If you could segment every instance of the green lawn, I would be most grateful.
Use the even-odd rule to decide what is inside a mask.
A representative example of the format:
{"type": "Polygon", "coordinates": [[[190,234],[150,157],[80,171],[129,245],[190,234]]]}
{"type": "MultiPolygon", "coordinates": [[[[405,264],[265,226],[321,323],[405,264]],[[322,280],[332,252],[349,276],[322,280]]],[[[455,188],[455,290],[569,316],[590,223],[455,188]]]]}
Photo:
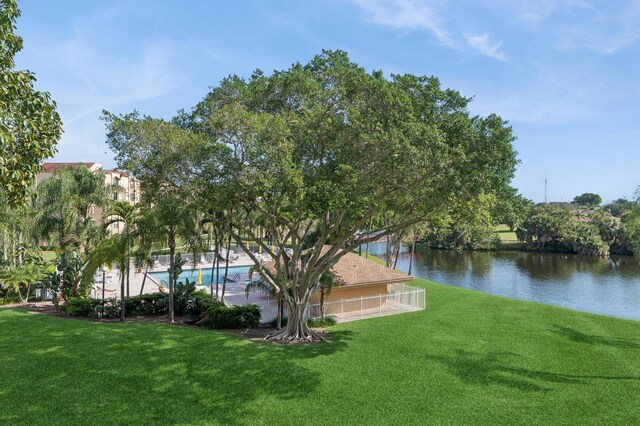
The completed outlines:
{"type": "Polygon", "coordinates": [[[15,309],[0,309],[0,424],[409,424],[445,423],[450,424],[640,424],[640,322],[603,317],[503,298],[417,280],[413,283],[427,288],[428,309],[422,312],[360,321],[332,327],[332,343],[287,346],[252,343],[234,334],[152,323],[101,323],[52,317],[15,309]]]}
{"type": "Polygon", "coordinates": [[[525,244],[517,239],[516,232],[509,230],[508,226],[504,225],[500,225],[496,227],[496,231],[500,237],[501,245],[501,249],[506,250],[524,250],[525,244]]]}

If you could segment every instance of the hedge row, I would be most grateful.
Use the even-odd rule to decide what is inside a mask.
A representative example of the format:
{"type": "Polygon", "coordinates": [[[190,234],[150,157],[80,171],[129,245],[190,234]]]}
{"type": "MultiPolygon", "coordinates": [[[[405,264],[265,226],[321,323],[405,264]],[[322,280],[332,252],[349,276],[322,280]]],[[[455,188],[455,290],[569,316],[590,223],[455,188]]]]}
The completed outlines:
{"type": "MultiPolygon", "coordinates": [[[[115,318],[120,316],[121,306],[121,301],[115,298],[105,299],[95,299],[80,297],[74,297],[67,300],[63,308],[70,316],[100,318],[115,318]]],[[[158,292],[125,298],[125,311],[127,316],[151,316],[168,314],[169,298],[167,293],[158,292]]],[[[175,315],[199,315],[220,304],[211,301],[210,295],[203,291],[198,291],[183,300],[176,296],[175,301],[175,315]]]]}
{"type": "Polygon", "coordinates": [[[208,316],[200,323],[204,328],[226,329],[232,329],[251,328],[256,327],[260,323],[261,313],[258,305],[240,305],[229,307],[223,305],[214,307],[208,311],[208,316]]]}
{"type": "MultiPolygon", "coordinates": [[[[209,295],[204,292],[198,291],[186,301],[175,301],[176,315],[190,314],[195,315],[207,314],[201,322],[202,326],[206,328],[227,329],[238,329],[255,327],[260,323],[261,313],[258,305],[247,305],[227,307],[219,302],[212,302],[209,295]]],[[[67,314],[74,317],[105,318],[116,318],[120,316],[121,301],[114,298],[104,300],[78,297],[68,299],[63,307],[67,314]]],[[[164,293],[153,293],[139,296],[125,298],[125,311],[127,316],[150,316],[168,314],[168,295],[164,293]]]]}

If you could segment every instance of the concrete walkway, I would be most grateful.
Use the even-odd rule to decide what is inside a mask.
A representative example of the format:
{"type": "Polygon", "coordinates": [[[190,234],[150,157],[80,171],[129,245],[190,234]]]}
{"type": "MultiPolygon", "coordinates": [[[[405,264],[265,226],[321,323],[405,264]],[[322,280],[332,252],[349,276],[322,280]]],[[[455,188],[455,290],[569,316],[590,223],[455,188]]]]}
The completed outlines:
{"type": "MultiPolygon", "coordinates": [[[[269,300],[269,298],[259,293],[254,292],[250,293],[248,299],[246,295],[244,282],[228,282],[226,286],[225,297],[225,302],[228,304],[239,305],[251,303],[260,303],[269,300]]],[[[113,269],[105,273],[105,298],[120,297],[120,273],[118,269],[113,269]]],[[[129,295],[133,296],[141,294],[142,285],[144,277],[144,273],[135,271],[132,267],[129,279],[129,295]]],[[[148,275],[142,293],[146,294],[161,291],[161,287],[164,292],[169,291],[150,275],[148,275]]],[[[95,283],[92,290],[91,296],[95,298],[102,298],[103,276],[101,271],[95,276],[95,283]]],[[[245,254],[241,254],[236,261],[228,263],[230,267],[245,266],[252,265],[253,261],[245,254]]],[[[149,270],[149,272],[167,272],[168,265],[159,265],[154,268],[149,270]]],[[[200,263],[194,268],[209,269],[212,267],[211,263],[200,263]]],[[[210,287],[207,285],[195,286],[200,290],[204,290],[210,293],[210,287]]],[[[192,268],[193,265],[185,265],[185,269],[192,268]]],[[[219,285],[219,292],[222,293],[222,285],[219,285]]],[[[221,266],[224,267],[223,261],[221,266]]]]}

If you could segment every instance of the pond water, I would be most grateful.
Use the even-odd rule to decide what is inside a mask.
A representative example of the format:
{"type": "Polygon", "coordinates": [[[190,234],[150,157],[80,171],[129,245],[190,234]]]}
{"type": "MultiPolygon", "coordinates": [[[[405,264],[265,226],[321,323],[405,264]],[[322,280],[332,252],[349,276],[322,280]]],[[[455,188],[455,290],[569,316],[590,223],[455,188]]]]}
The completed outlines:
{"type": "MultiPolygon", "coordinates": [[[[640,320],[640,266],[634,257],[615,256],[605,259],[600,259],[584,256],[561,254],[518,252],[484,252],[474,251],[460,252],[441,250],[416,250],[412,275],[439,283],[476,290],[517,299],[539,302],[591,313],[640,320]]],[[[398,270],[408,272],[410,254],[404,247],[398,261],[398,270]]],[[[370,244],[370,253],[384,257],[385,243],[370,244]]]]}

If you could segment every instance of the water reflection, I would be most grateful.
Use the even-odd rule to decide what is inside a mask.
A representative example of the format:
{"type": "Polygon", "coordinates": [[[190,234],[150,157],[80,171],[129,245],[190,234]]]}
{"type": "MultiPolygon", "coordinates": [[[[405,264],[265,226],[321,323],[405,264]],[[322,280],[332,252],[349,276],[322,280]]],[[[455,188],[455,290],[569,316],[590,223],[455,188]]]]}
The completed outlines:
{"type": "MultiPolygon", "coordinates": [[[[596,258],[575,255],[519,252],[457,252],[441,250],[417,250],[414,260],[412,275],[450,285],[468,288],[499,295],[561,306],[587,312],[636,319],[640,319],[640,266],[633,257],[596,258]]],[[[398,269],[407,273],[410,253],[404,247],[398,259],[398,269]]],[[[370,253],[384,257],[384,244],[370,245],[370,253]]]]}

